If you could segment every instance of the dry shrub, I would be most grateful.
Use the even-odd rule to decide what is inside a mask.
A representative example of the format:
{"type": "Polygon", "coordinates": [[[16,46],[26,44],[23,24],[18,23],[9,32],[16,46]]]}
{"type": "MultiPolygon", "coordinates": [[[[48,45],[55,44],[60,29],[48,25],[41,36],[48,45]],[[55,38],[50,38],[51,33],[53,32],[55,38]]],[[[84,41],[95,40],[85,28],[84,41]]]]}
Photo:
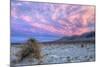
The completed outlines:
{"type": "Polygon", "coordinates": [[[18,52],[17,56],[19,57],[18,60],[18,62],[21,61],[26,57],[30,55],[32,55],[30,56],[38,60],[38,64],[39,64],[43,61],[40,60],[42,59],[41,54],[41,48],[39,44],[38,44],[36,40],[31,38],[31,39],[28,40],[26,44],[26,46],[25,44],[20,52],[18,52]]]}

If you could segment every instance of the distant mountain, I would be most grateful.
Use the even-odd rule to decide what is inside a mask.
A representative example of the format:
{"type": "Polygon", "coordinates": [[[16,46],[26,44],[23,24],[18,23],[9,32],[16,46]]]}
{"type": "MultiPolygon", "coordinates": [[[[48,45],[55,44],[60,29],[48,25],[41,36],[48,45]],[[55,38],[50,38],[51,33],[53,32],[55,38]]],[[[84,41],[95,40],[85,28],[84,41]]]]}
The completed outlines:
{"type": "Polygon", "coordinates": [[[41,43],[45,44],[54,44],[55,42],[55,44],[59,43],[57,44],[66,43],[79,43],[84,42],[85,43],[90,42],[88,43],[92,42],[90,43],[95,43],[95,32],[93,31],[89,32],[88,32],[81,34],[83,35],[77,35],[69,36],[65,36],[60,39],[54,41],[44,42],[41,43]]]}
{"type": "Polygon", "coordinates": [[[85,33],[80,36],[81,37],[91,38],[91,37],[95,38],[95,33],[96,32],[93,31],[85,33]]]}
{"type": "Polygon", "coordinates": [[[69,41],[70,40],[74,41],[78,41],[82,40],[80,41],[87,40],[94,40],[95,38],[95,32],[93,31],[89,32],[88,32],[81,34],[83,35],[77,35],[69,36],[65,36],[58,40],[55,41],[69,41]]]}

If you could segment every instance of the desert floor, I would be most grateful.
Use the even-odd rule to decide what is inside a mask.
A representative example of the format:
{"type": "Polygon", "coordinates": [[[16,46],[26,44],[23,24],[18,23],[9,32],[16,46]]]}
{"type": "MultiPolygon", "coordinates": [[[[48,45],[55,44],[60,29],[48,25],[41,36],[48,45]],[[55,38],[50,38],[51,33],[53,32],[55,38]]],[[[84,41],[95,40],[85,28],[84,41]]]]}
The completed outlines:
{"type": "MultiPolygon", "coordinates": [[[[63,63],[67,63],[82,62],[88,62],[95,61],[95,44],[91,43],[87,43],[83,44],[85,46],[81,46],[81,43],[76,43],[78,44],[63,44],[57,45],[59,44],[49,45],[42,45],[41,49],[42,57],[43,55],[42,61],[44,61],[40,64],[56,64],[61,63],[59,64],[63,63]]],[[[22,65],[20,66],[27,65],[37,65],[38,61],[36,59],[32,58],[25,58],[24,60],[19,63],[18,63],[14,65],[19,66],[22,65]]],[[[20,49],[20,45],[11,45],[11,61],[18,59],[17,58],[15,55],[20,49]]]]}

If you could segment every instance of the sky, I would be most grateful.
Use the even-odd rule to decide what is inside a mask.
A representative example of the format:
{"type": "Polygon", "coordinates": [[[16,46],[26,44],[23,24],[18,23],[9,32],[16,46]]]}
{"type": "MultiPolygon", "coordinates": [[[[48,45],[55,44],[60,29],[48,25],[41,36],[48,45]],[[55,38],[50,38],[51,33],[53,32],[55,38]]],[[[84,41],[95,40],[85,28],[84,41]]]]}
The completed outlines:
{"type": "Polygon", "coordinates": [[[86,32],[93,31],[95,30],[95,6],[91,5],[86,5],[72,4],[68,4],[60,3],[62,4],[52,3],[35,2],[31,2],[23,1],[25,2],[19,1],[12,1],[11,4],[11,42],[23,42],[30,38],[34,38],[39,41],[41,42],[44,41],[51,41],[59,39],[64,36],[80,35],[86,32]]]}

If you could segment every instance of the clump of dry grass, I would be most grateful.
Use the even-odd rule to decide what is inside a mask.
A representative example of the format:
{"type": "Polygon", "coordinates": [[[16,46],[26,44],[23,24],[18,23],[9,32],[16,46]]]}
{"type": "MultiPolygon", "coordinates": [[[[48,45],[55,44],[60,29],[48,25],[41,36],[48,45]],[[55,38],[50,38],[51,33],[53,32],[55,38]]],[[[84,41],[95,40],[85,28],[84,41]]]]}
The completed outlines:
{"type": "Polygon", "coordinates": [[[41,64],[42,61],[41,60],[42,56],[41,58],[41,48],[39,44],[38,44],[36,40],[31,38],[32,39],[27,40],[26,45],[23,46],[20,52],[19,51],[16,55],[18,58],[17,62],[18,62],[22,61],[25,57],[30,56],[32,57],[30,58],[34,58],[38,60],[38,64],[41,64]]]}

